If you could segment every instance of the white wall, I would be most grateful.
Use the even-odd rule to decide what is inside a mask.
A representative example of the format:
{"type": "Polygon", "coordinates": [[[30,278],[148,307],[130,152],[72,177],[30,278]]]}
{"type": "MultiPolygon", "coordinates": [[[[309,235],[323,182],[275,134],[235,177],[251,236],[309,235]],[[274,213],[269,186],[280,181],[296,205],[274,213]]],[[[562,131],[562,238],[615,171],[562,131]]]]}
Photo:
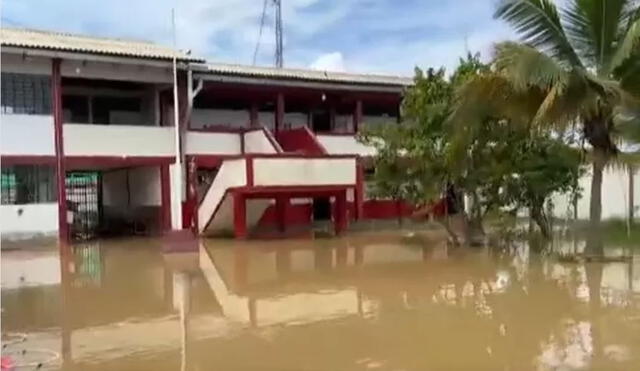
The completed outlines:
{"type": "Polygon", "coordinates": [[[58,232],[58,224],[57,203],[45,203],[41,204],[9,205],[0,205],[0,231],[3,239],[16,239],[34,237],[44,235],[52,235],[58,232]]]}
{"type": "Polygon", "coordinates": [[[194,155],[198,154],[205,155],[237,155],[241,154],[241,147],[240,134],[232,133],[212,133],[191,131],[186,133],[186,153],[194,155]]]}
{"type": "Polygon", "coordinates": [[[272,154],[277,152],[272,143],[271,143],[263,130],[256,130],[250,132],[244,133],[244,147],[245,153],[272,154]]]}
{"type": "Polygon", "coordinates": [[[356,180],[356,162],[355,158],[321,159],[289,158],[256,158],[254,161],[254,185],[261,186],[300,185],[334,185],[355,184],[356,180]]]}
{"type": "Polygon", "coordinates": [[[22,55],[3,53],[1,54],[2,61],[2,72],[33,74],[46,75],[50,75],[52,71],[52,63],[50,58],[36,57],[29,57],[23,58],[22,55]]]}
{"type": "Polygon", "coordinates": [[[236,187],[246,185],[246,159],[238,159],[224,161],[214,181],[208,190],[198,209],[198,214],[199,230],[203,231],[208,222],[218,206],[222,201],[228,189],[232,187],[236,187]]]}
{"type": "Polygon", "coordinates": [[[104,125],[64,124],[64,140],[65,154],[70,156],[175,156],[174,143],[174,131],[172,127],[148,127],[117,125],[118,126],[104,125]]]}
{"type": "Polygon", "coordinates": [[[367,146],[357,141],[355,135],[317,135],[318,142],[322,144],[329,154],[344,154],[366,156],[373,156],[377,153],[374,147],[367,146]]]}
{"type": "Polygon", "coordinates": [[[208,125],[213,126],[227,126],[240,128],[249,127],[250,119],[249,110],[208,109],[193,109],[191,116],[191,127],[196,129],[203,128],[208,125]]]}
{"type": "MultiPolygon", "coordinates": [[[[628,172],[624,169],[608,169],[603,173],[602,196],[602,219],[619,218],[626,218],[628,213],[627,209],[628,205],[628,172]]],[[[582,197],[578,202],[578,219],[589,219],[591,179],[591,174],[588,174],[580,179],[579,185],[582,189],[582,197]]],[[[573,214],[573,208],[570,204],[570,198],[568,195],[558,195],[553,198],[554,208],[554,215],[559,218],[566,218],[568,209],[572,218],[573,214]]],[[[634,201],[636,212],[635,216],[640,216],[640,179],[640,172],[636,171],[634,178],[634,201]]]]}
{"type": "Polygon", "coordinates": [[[104,172],[102,177],[103,189],[103,204],[106,206],[123,207],[129,206],[157,206],[161,205],[161,195],[160,172],[159,167],[141,167],[104,172]],[[130,205],[127,193],[127,175],[130,193],[130,205]]]}
{"type": "Polygon", "coordinates": [[[53,117],[48,115],[4,114],[0,116],[0,152],[4,155],[55,155],[54,132],[53,117]]]}

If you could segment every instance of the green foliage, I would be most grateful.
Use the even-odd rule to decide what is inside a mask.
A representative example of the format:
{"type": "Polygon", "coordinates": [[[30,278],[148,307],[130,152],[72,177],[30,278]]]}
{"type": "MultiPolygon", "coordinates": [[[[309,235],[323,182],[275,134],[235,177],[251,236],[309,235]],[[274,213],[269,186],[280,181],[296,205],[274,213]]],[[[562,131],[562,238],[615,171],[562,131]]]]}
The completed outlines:
{"type": "Polygon", "coordinates": [[[447,185],[454,184],[458,190],[470,195],[474,200],[471,218],[478,223],[488,212],[503,209],[512,212],[524,208],[535,209],[540,215],[540,223],[547,223],[543,206],[553,192],[568,192],[574,186],[579,175],[580,155],[561,141],[541,132],[532,136],[528,125],[514,125],[513,121],[491,115],[489,111],[482,112],[471,125],[463,125],[449,119],[456,114],[456,92],[469,82],[492,74],[489,66],[481,62],[479,56],[469,54],[465,59],[461,59],[459,66],[448,80],[443,69],[422,71],[416,68],[415,85],[407,92],[402,108],[405,121],[400,125],[390,125],[362,132],[360,140],[375,147],[378,152],[374,159],[375,167],[375,192],[378,196],[407,199],[419,204],[428,202],[440,197],[447,185]]]}

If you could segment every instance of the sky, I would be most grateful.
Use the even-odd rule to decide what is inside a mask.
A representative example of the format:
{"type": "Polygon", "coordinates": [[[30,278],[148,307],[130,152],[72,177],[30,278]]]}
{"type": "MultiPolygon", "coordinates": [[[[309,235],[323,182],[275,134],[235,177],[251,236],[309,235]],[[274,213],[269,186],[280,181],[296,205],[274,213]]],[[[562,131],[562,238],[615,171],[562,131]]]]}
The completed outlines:
{"type": "MultiPolygon", "coordinates": [[[[290,67],[365,73],[379,73],[412,76],[415,65],[423,68],[444,66],[451,71],[467,50],[481,53],[484,59],[490,58],[493,43],[507,39],[516,39],[515,35],[507,25],[491,18],[496,0],[281,0],[284,26],[284,66],[290,67]]],[[[257,43],[264,0],[3,0],[2,5],[2,25],[8,27],[23,27],[85,34],[94,36],[139,39],[171,46],[173,41],[171,21],[171,11],[175,8],[177,48],[191,50],[193,54],[215,62],[251,64],[257,43]]],[[[256,65],[273,65],[275,48],[273,0],[267,0],[265,23],[259,45],[256,65]]]]}

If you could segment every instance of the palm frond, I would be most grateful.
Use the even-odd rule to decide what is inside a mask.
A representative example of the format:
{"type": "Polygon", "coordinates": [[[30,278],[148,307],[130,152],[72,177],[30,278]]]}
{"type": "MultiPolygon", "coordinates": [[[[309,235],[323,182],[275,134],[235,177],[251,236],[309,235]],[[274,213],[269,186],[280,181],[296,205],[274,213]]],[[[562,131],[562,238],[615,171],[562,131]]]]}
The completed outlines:
{"type": "Polygon", "coordinates": [[[497,71],[508,79],[513,85],[515,89],[521,90],[525,90],[533,86],[543,90],[547,90],[556,85],[561,84],[565,84],[569,74],[567,69],[562,67],[552,58],[531,46],[523,44],[511,42],[504,42],[496,45],[495,50],[494,65],[497,71]]]}
{"type": "Polygon", "coordinates": [[[631,23],[617,49],[611,59],[608,69],[612,72],[618,68],[629,58],[633,55],[636,56],[640,56],[640,16],[635,21],[631,23]]]}
{"type": "Polygon", "coordinates": [[[615,46],[619,43],[620,31],[625,23],[625,19],[630,0],[571,0],[563,11],[563,21],[567,34],[578,52],[588,63],[587,67],[591,67],[598,71],[598,75],[605,76],[611,74],[610,63],[616,50],[615,46]]]}
{"type": "Polygon", "coordinates": [[[582,63],[564,31],[557,9],[553,1],[549,0],[500,0],[493,17],[502,19],[511,24],[520,35],[524,41],[534,47],[539,49],[566,64],[574,66],[582,66],[582,63]]]}

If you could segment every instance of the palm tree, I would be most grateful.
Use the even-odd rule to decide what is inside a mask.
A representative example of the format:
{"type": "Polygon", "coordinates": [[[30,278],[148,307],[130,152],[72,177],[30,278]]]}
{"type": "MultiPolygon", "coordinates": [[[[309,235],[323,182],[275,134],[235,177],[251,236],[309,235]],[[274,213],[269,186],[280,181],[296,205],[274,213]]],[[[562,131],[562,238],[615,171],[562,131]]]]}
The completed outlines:
{"type": "Polygon", "coordinates": [[[522,43],[506,42],[497,45],[492,73],[479,76],[461,89],[459,95],[465,107],[455,112],[465,111],[467,119],[469,114],[495,114],[498,110],[502,117],[519,120],[535,127],[562,131],[575,126],[592,149],[592,161],[593,169],[591,190],[590,215],[592,236],[589,240],[588,254],[601,252],[601,245],[598,241],[601,216],[601,199],[603,170],[609,160],[617,154],[616,123],[621,111],[629,113],[628,107],[636,107],[640,98],[640,0],[567,0],[562,10],[551,0],[500,0],[494,16],[510,24],[520,36],[522,43]]]}

